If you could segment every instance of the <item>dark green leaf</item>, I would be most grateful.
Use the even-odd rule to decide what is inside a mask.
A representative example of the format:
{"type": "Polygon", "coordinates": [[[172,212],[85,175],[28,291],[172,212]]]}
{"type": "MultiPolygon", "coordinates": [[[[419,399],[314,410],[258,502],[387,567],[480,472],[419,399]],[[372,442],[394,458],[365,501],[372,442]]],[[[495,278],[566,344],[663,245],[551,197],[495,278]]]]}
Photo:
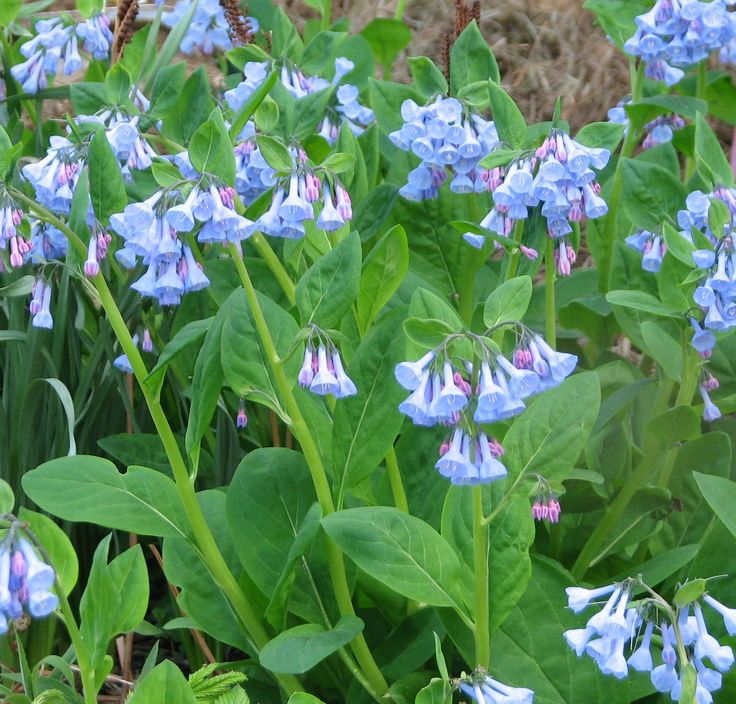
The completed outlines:
{"type": "Polygon", "coordinates": [[[488,44],[483,37],[476,22],[472,20],[462,32],[453,45],[450,58],[450,86],[452,94],[457,94],[461,88],[472,83],[489,79],[496,84],[501,80],[496,60],[488,44]]]}
{"type": "Polygon", "coordinates": [[[226,184],[235,182],[235,162],[233,148],[228,132],[219,108],[215,108],[207,121],[199,127],[193,135],[189,147],[189,154],[192,165],[198,172],[203,174],[207,173],[217,176],[226,184]]]}
{"type": "Polygon", "coordinates": [[[527,127],[523,115],[513,100],[498,84],[491,80],[489,84],[491,106],[493,117],[500,139],[511,147],[517,149],[523,145],[527,136],[527,127]]]}
{"type": "Polygon", "coordinates": [[[448,85],[445,77],[442,72],[431,59],[422,56],[408,58],[409,69],[415,84],[419,91],[424,95],[428,97],[435,95],[445,95],[448,90],[448,85]]]}
{"type": "Polygon", "coordinates": [[[88,148],[89,176],[89,186],[91,202],[96,216],[101,223],[106,224],[110,215],[121,212],[127,204],[127,197],[124,180],[121,172],[119,163],[110,146],[104,131],[99,129],[93,137],[88,148]]]}
{"type": "Polygon", "coordinates": [[[486,301],[484,309],[484,322],[489,329],[502,322],[515,321],[521,321],[528,308],[532,294],[532,282],[530,276],[520,276],[505,282],[491,293],[486,301]]]}

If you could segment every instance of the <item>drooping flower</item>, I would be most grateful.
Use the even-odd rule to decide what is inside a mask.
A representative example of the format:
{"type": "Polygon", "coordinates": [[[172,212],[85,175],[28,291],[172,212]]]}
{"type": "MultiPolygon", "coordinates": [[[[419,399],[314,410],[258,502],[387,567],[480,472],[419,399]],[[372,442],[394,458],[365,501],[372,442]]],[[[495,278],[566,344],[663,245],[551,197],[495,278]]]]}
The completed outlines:
{"type": "Polygon", "coordinates": [[[336,398],[343,398],[357,394],[357,388],[345,371],[339,350],[326,333],[313,325],[312,330],[306,342],[303,364],[298,376],[298,383],[303,387],[318,395],[332,395],[336,398]]]}
{"type": "Polygon", "coordinates": [[[482,668],[478,668],[472,675],[466,675],[454,681],[455,686],[463,693],[479,704],[532,704],[534,697],[534,692],[530,689],[518,687],[512,687],[501,682],[487,674],[482,668]]]}
{"type": "Polygon", "coordinates": [[[238,411],[236,418],[236,428],[243,428],[247,427],[248,423],[248,418],[246,414],[245,407],[245,401],[242,397],[239,402],[239,406],[238,411]]]}

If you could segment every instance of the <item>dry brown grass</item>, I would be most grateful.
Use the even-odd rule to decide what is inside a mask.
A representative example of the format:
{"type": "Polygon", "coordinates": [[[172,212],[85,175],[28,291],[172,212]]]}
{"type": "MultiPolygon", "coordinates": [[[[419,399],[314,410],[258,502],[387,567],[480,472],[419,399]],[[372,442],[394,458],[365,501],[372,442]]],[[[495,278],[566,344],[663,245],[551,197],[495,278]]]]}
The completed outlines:
{"type": "MultiPolygon", "coordinates": [[[[594,24],[592,15],[583,9],[581,0],[482,0],[481,27],[499,60],[504,83],[521,107],[530,123],[550,118],[558,95],[563,98],[563,115],[575,129],[587,122],[605,119],[606,111],[623,97],[628,85],[626,60],[594,24]]],[[[454,27],[454,0],[409,0],[405,18],[414,35],[408,55],[426,55],[438,61],[442,36],[454,27]]],[[[391,17],[398,0],[335,0],[335,17],[348,14],[354,31],[358,30],[375,17],[391,17]]],[[[300,0],[276,0],[297,23],[316,15],[300,0]]],[[[56,0],[53,10],[67,9],[74,6],[74,0],[56,0]]],[[[396,71],[397,78],[406,77],[406,66],[399,64],[396,71]]]]}

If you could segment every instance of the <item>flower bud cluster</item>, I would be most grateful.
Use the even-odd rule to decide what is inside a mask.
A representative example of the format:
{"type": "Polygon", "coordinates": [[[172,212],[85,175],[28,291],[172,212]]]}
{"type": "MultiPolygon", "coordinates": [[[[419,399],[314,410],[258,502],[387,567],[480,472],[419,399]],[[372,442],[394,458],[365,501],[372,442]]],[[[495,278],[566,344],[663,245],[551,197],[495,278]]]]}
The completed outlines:
{"type": "Polygon", "coordinates": [[[50,146],[44,158],[39,161],[23,166],[22,173],[34,188],[37,202],[56,213],[69,214],[75,187],[80,174],[86,163],[86,148],[71,141],[66,137],[54,135],[50,137],[50,146]]]}
{"type": "MultiPolygon", "coordinates": [[[[233,46],[230,36],[230,29],[224,9],[218,0],[199,0],[193,16],[180,43],[179,48],[183,53],[191,54],[197,51],[206,54],[212,54],[216,51],[229,51],[233,46]]],[[[188,13],[193,0],[178,0],[171,12],[164,13],[162,17],[162,24],[171,29],[188,13]]],[[[258,32],[258,22],[252,17],[244,18],[250,32],[258,32]]]]}
{"type": "MultiPolygon", "coordinates": [[[[19,227],[23,219],[23,212],[1,183],[0,185],[0,250],[8,252],[8,262],[11,269],[22,266],[25,258],[29,255],[33,248],[33,241],[27,239],[21,234],[19,227]]],[[[5,263],[0,259],[0,266],[4,271],[5,263]]]]}
{"type": "MultiPolygon", "coordinates": [[[[327,140],[329,144],[334,144],[337,138],[341,122],[345,122],[356,136],[362,133],[367,125],[374,120],[373,110],[361,104],[358,87],[352,84],[343,84],[338,87],[335,93],[335,99],[328,105],[325,117],[321,120],[318,133],[327,140]]],[[[282,63],[279,73],[281,84],[296,99],[339,85],[343,78],[354,69],[354,62],[344,57],[338,57],[335,61],[332,82],[320,76],[309,76],[295,67],[282,63]]],[[[269,61],[247,63],[244,68],[244,80],[224,94],[226,102],[233,111],[238,112],[267,77],[273,67],[269,61]]]]}
{"type": "Polygon", "coordinates": [[[332,395],[336,398],[343,398],[357,394],[357,388],[345,371],[339,350],[330,339],[325,332],[313,326],[313,331],[308,340],[305,349],[302,367],[298,375],[298,383],[303,387],[320,396],[332,395]]]}
{"type": "MultiPolygon", "coordinates": [[[[712,693],[722,686],[722,674],[728,671],[734,663],[734,654],[730,646],[720,644],[708,631],[700,601],[695,601],[680,608],[675,612],[669,608],[666,615],[661,609],[662,602],[647,598],[639,604],[632,604],[632,591],[636,582],[628,580],[596,589],[567,587],[568,604],[575,614],[580,613],[594,600],[607,597],[604,607],[591,617],[584,628],[568,630],[564,635],[569,646],[580,656],[586,654],[592,658],[602,672],[623,680],[629,673],[629,668],[641,672],[649,672],[652,684],[658,692],[668,693],[673,701],[679,701],[687,666],[692,663],[696,672],[696,704],[712,704],[712,693]],[[656,665],[652,652],[652,638],[656,631],[661,639],[660,664],[656,665]],[[625,652],[627,648],[631,652],[627,659],[625,652]]],[[[726,629],[731,636],[736,632],[736,610],[726,607],[706,593],[701,599],[723,618],[726,629]]]]}
{"type": "Polygon", "coordinates": [[[684,75],[682,68],[698,63],[708,58],[711,52],[722,48],[736,36],[736,18],[727,10],[727,3],[722,0],[703,2],[696,0],[658,0],[649,12],[635,18],[637,28],[635,34],[624,43],[624,50],[631,55],[640,57],[647,62],[646,76],[655,80],[662,80],[669,86],[676,84],[684,75]]]}
{"type": "Polygon", "coordinates": [[[708,372],[704,372],[699,385],[699,391],[704,404],[703,415],[703,419],[708,422],[714,421],[720,418],[722,414],[719,408],[711,400],[709,393],[719,388],[720,384],[717,378],[708,372]]]}
{"type": "Polygon", "coordinates": [[[52,289],[49,281],[42,277],[38,277],[34,282],[31,301],[29,305],[29,310],[33,317],[31,323],[33,327],[49,329],[53,329],[53,318],[50,310],[52,289]]]}
{"type": "Polygon", "coordinates": [[[546,522],[553,524],[558,523],[561,511],[560,504],[548,481],[540,475],[537,475],[538,484],[536,497],[532,507],[532,516],[534,520],[546,522]]]}
{"type": "Polygon", "coordinates": [[[21,619],[25,609],[32,618],[42,618],[51,614],[59,605],[58,597],[52,592],[55,581],[55,573],[52,567],[42,561],[29,541],[22,537],[15,537],[12,527],[10,533],[12,538],[4,540],[0,547],[0,635],[9,632],[9,622],[21,619]]]}
{"type": "Polygon", "coordinates": [[[440,187],[450,173],[453,177],[449,187],[456,193],[479,193],[485,190],[485,170],[479,167],[479,161],[500,143],[494,123],[472,112],[457,99],[439,96],[426,106],[419,106],[412,99],[405,100],[401,107],[401,113],[404,123],[400,129],[389,134],[389,139],[400,149],[412,152],[421,159],[421,164],[408,174],[408,182],[400,190],[400,194],[410,200],[419,201],[437,196],[440,187]]]}
{"type": "MultiPolygon", "coordinates": [[[[417,361],[399,363],[395,369],[395,376],[399,384],[412,393],[399,405],[399,411],[411,418],[414,424],[424,426],[445,425],[454,428],[452,435],[442,446],[436,468],[454,483],[466,484],[492,481],[506,475],[506,469],[498,459],[503,453],[503,448],[479,429],[479,425],[506,420],[522,412],[526,406],[523,399],[559,384],[575,369],[577,356],[555,351],[540,337],[521,326],[522,334],[511,359],[495,352],[483,343],[484,355],[475,370],[471,361],[464,360],[459,364],[455,364],[448,350],[453,341],[462,335],[449,336],[440,347],[430,351],[417,361]]],[[[473,336],[478,343],[483,339],[473,336]]]]}
{"type": "Polygon", "coordinates": [[[336,180],[331,186],[326,177],[322,180],[309,166],[307,156],[303,150],[291,148],[294,163],[294,168],[288,176],[278,181],[275,187],[271,206],[255,223],[254,228],[269,235],[289,239],[298,239],[305,235],[305,222],[315,219],[315,204],[322,200],[322,207],[316,219],[317,227],[330,231],[337,230],[352,219],[352,206],[350,197],[345,188],[336,180]]]}
{"type": "Polygon", "coordinates": [[[23,92],[32,94],[46,88],[48,84],[48,77],[57,74],[62,62],[64,75],[70,75],[80,70],[84,64],[79,53],[78,41],[82,39],[84,50],[97,59],[108,58],[113,37],[109,19],[105,14],[98,14],[76,25],[65,24],[59,17],[38,21],[35,26],[36,36],[23,44],[20,51],[27,60],[11,67],[11,74],[21,85],[23,92]]]}
{"type": "Polygon", "coordinates": [[[143,202],[129,204],[122,213],[111,215],[110,225],[125,241],[124,247],[116,252],[116,258],[127,267],[132,268],[140,256],[149,269],[132,287],[144,296],[157,298],[161,305],[177,305],[185,292],[199,290],[209,285],[209,281],[194,258],[191,248],[180,239],[180,235],[198,229],[197,240],[203,243],[239,242],[250,235],[252,222],[237,213],[234,207],[234,193],[233,188],[212,183],[207,187],[201,187],[201,183],[192,185],[185,199],[181,188],[159,190],[143,202]]]}
{"type": "Polygon", "coordinates": [[[531,689],[512,687],[504,684],[490,676],[483,670],[479,668],[472,675],[465,675],[454,682],[455,686],[463,693],[479,704],[532,704],[534,697],[534,693],[531,689]]]}

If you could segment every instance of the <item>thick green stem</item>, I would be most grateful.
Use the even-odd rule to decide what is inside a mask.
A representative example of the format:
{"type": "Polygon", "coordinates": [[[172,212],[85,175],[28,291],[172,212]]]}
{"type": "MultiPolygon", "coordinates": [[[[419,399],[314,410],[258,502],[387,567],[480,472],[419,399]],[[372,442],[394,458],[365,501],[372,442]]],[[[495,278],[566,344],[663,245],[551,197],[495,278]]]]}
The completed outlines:
{"type": "MultiPolygon", "coordinates": [[[[191,482],[186,464],[180,451],[172,429],[158,399],[150,390],[145,381],[148,371],[102,274],[98,274],[92,281],[96,289],[107,318],[124,352],[128,358],[171,466],[177,489],[198,549],[214,580],[227,597],[252,643],[258,651],[270,640],[259,617],[248,601],[226,563],[217,545],[197,500],[195,489],[191,482]]],[[[82,256],[86,256],[86,246],[65,223],[24,195],[14,193],[15,197],[24,202],[42,218],[64,232],[70,243],[82,256]]],[[[275,675],[287,694],[303,689],[298,679],[290,675],[275,675]]]]}
{"type": "Polygon", "coordinates": [[[403,20],[403,16],[405,12],[406,8],[407,0],[398,0],[394,15],[394,18],[398,20],[403,20]]]}
{"type": "MultiPolygon", "coordinates": [[[[258,334],[263,345],[281,397],[291,420],[291,429],[300,445],[310,472],[320,506],[325,516],[335,511],[330,486],[319,451],[305,421],[282,366],[269,328],[241,255],[234,244],[230,244],[229,249],[245,291],[258,334]]],[[[355,615],[342,554],[329,537],[326,541],[328,564],[338,607],[342,615],[355,615]]],[[[365,677],[370,683],[373,690],[382,696],[388,690],[388,686],[370,651],[362,633],[350,645],[365,677]]]]}
{"type": "MultiPolygon", "coordinates": [[[[613,243],[616,237],[616,229],[623,186],[623,158],[631,157],[638,141],[638,132],[630,126],[623,143],[614,175],[610,195],[608,199],[608,212],[605,218],[601,246],[601,257],[598,263],[600,284],[603,291],[609,291],[613,243]]],[[[631,59],[629,64],[632,84],[632,97],[631,104],[636,104],[642,99],[645,64],[641,62],[636,67],[635,60],[631,59]]]]}
{"type": "Polygon", "coordinates": [[[490,632],[489,577],[488,550],[488,527],[484,522],[483,499],[482,486],[473,486],[472,490],[473,510],[473,543],[474,565],[474,611],[475,665],[487,669],[490,664],[490,632]]]}
{"type": "Polygon", "coordinates": [[[545,271],[545,328],[546,340],[550,346],[556,347],[556,318],[555,295],[555,283],[554,240],[548,238],[546,244],[545,271]]]}
{"type": "Polygon", "coordinates": [[[85,644],[65,593],[61,585],[57,582],[55,591],[59,599],[61,612],[69,635],[76,654],[77,663],[79,667],[83,690],[85,704],[97,704],[97,690],[95,686],[95,675],[85,644]]]}
{"type": "Polygon", "coordinates": [[[393,447],[386,453],[386,463],[387,471],[396,507],[402,511],[409,513],[409,509],[408,502],[399,468],[395,451],[393,447]]]}
{"type": "MultiPolygon", "coordinates": [[[[629,477],[619,493],[610,505],[600,521],[587,540],[572,568],[571,572],[577,580],[581,580],[596,557],[607,536],[621,517],[636,493],[645,483],[658,463],[661,459],[661,452],[659,448],[657,439],[648,432],[644,452],[636,468],[629,477]]],[[[662,379],[652,418],[656,417],[666,410],[674,384],[670,379],[662,379]]]]}

